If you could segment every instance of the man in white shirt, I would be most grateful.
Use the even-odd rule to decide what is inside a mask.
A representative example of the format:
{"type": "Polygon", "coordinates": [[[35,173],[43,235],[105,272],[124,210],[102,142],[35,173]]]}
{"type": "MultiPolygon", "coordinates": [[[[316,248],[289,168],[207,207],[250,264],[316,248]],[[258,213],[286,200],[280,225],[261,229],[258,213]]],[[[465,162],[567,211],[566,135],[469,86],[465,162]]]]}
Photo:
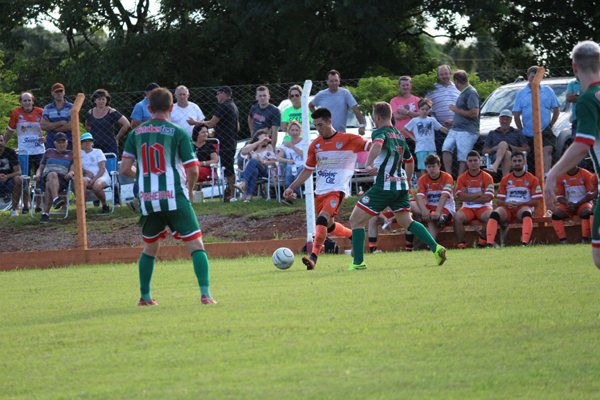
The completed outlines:
{"type": "Polygon", "coordinates": [[[170,122],[177,124],[186,130],[191,138],[194,126],[205,120],[205,117],[198,105],[188,101],[189,97],[189,89],[185,86],[181,85],[176,88],[175,93],[175,98],[177,99],[177,103],[173,105],[173,109],[171,113],[170,122]]]}

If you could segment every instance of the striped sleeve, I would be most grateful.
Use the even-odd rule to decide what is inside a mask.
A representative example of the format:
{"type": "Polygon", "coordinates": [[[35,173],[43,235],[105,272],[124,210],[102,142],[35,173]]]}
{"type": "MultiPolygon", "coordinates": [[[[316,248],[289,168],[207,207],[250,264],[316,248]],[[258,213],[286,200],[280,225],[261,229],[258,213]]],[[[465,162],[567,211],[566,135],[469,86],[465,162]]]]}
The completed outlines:
{"type": "Polygon", "coordinates": [[[463,181],[464,179],[464,174],[461,174],[458,178],[456,184],[456,195],[462,193],[462,187],[465,187],[465,185],[463,181]]]}
{"type": "Polygon", "coordinates": [[[532,182],[532,188],[534,188],[536,189],[532,189],[532,199],[536,199],[541,198],[543,197],[543,193],[538,179],[536,176],[532,182]]]}
{"type": "Polygon", "coordinates": [[[506,197],[507,192],[507,188],[506,186],[507,180],[503,178],[501,181],[497,195],[497,198],[500,199],[505,199],[506,197]]]}
{"type": "Polygon", "coordinates": [[[316,157],[315,150],[316,142],[319,140],[314,140],[309,146],[307,159],[305,163],[304,168],[307,170],[312,171],[315,169],[316,165],[316,157]]]}
{"type": "Polygon", "coordinates": [[[563,181],[561,176],[557,179],[556,186],[557,190],[556,195],[557,198],[564,198],[565,196],[565,189],[563,181]]]}
{"type": "Polygon", "coordinates": [[[443,189],[442,193],[443,193],[447,194],[451,199],[453,196],[453,180],[450,174],[444,173],[444,178],[443,189]]]}
{"type": "Polygon", "coordinates": [[[485,172],[483,172],[483,180],[482,178],[483,183],[483,187],[485,187],[486,188],[484,194],[490,196],[492,200],[493,199],[495,194],[494,193],[494,188],[493,179],[491,175],[485,172]]]}

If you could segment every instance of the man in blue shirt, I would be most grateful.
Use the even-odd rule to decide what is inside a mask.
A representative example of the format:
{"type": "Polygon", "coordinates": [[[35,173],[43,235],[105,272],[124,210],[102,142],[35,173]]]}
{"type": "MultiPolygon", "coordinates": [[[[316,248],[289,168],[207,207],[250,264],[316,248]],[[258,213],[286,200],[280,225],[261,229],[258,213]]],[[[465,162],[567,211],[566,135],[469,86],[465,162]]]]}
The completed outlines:
{"type": "Polygon", "coordinates": [[[136,104],[132,113],[131,118],[131,125],[130,129],[132,130],[138,127],[142,123],[151,118],[152,116],[148,109],[148,96],[152,90],[159,87],[159,85],[155,83],[149,83],[146,88],[146,96],[143,100],[136,104]]]}
{"type": "Polygon", "coordinates": [[[64,99],[65,93],[64,85],[60,83],[56,83],[52,86],[51,93],[55,101],[45,106],[40,124],[40,128],[45,131],[47,131],[46,140],[46,147],[49,148],[55,147],[54,142],[55,135],[59,132],[63,132],[66,136],[68,143],[68,149],[72,149],[71,120],[71,109],[74,105],[64,99]]]}
{"type": "MultiPolygon", "coordinates": [[[[560,104],[554,92],[550,87],[540,84],[540,111],[541,115],[544,162],[544,170],[546,175],[550,169],[552,161],[552,154],[557,145],[557,140],[552,128],[557,120],[560,113],[560,104]]],[[[531,84],[539,67],[533,66],[527,70],[528,85],[517,93],[513,109],[514,120],[516,125],[528,139],[529,148],[534,149],[533,135],[532,99],[531,84]]],[[[533,160],[533,156],[528,159],[533,160]]]]}

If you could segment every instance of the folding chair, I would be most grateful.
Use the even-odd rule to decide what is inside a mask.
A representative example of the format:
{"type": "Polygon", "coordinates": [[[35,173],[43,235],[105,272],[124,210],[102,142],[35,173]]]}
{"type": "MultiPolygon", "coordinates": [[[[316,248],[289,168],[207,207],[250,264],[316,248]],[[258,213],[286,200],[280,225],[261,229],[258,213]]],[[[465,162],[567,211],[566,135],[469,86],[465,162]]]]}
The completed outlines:
{"type": "Polygon", "coordinates": [[[211,174],[211,178],[201,182],[198,182],[197,185],[201,188],[207,187],[211,186],[211,203],[214,199],[215,185],[216,184],[218,193],[220,198],[224,201],[224,197],[223,182],[224,173],[222,168],[220,154],[220,141],[215,138],[208,138],[206,142],[214,142],[213,145],[215,148],[218,156],[218,160],[216,164],[210,164],[211,174]]]}
{"type": "MultiPolygon", "coordinates": [[[[74,189],[72,184],[74,180],[69,180],[67,190],[64,192],[58,192],[58,197],[64,199],[66,211],[64,213],[64,217],[57,219],[67,219],[69,212],[70,196],[74,189]]],[[[41,190],[38,182],[36,182],[34,187],[33,194],[31,200],[31,204],[35,204],[35,199],[40,196],[42,200],[42,209],[45,203],[44,194],[41,190]]],[[[49,213],[49,215],[62,215],[64,211],[60,210],[55,211],[51,206],[49,213]]],[[[30,207],[30,213],[31,217],[34,217],[34,211],[35,207],[30,207]]]]}
{"type": "MultiPolygon", "coordinates": [[[[267,166],[267,177],[258,177],[256,187],[257,196],[260,197],[261,190],[265,190],[266,185],[266,193],[265,198],[268,202],[271,198],[270,194],[271,180],[271,176],[275,177],[275,173],[276,167],[274,166],[267,166]]],[[[246,167],[246,166],[249,161],[248,159],[244,159],[243,169],[238,171],[238,176],[237,180],[240,182],[243,171],[246,167]]],[[[280,190],[276,189],[277,195],[279,199],[279,191],[280,190]]]]}

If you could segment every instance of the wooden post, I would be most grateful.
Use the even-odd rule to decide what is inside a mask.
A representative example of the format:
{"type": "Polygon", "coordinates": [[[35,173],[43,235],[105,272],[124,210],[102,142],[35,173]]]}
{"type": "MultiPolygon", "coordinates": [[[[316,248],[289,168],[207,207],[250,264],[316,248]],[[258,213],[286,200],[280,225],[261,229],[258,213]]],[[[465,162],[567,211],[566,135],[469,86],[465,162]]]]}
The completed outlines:
{"type": "MultiPolygon", "coordinates": [[[[544,164],[542,130],[540,104],[540,83],[545,73],[545,67],[539,67],[533,81],[531,82],[532,100],[532,112],[534,136],[534,152],[536,167],[535,174],[539,181],[543,193],[545,185],[544,164]]],[[[544,200],[542,199],[539,204],[537,211],[538,216],[541,217],[545,216],[546,212],[546,205],[544,200]]],[[[536,188],[531,188],[532,192],[536,188]]]]}
{"type": "Polygon", "coordinates": [[[83,181],[83,176],[81,152],[81,136],[79,122],[79,113],[85,99],[85,95],[80,92],[77,96],[71,111],[72,133],[75,182],[76,205],[77,219],[78,243],[78,249],[84,250],[88,250],[87,237],[87,230],[85,208],[85,193],[83,181]]]}

